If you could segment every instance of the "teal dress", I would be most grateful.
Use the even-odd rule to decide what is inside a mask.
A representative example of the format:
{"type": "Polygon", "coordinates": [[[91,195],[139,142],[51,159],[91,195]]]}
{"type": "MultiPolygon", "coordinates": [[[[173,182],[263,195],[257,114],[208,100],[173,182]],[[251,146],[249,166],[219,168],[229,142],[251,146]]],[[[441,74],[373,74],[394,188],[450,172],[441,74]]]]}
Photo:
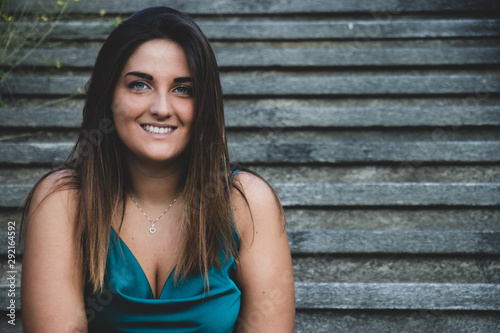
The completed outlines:
{"type": "MultiPolygon", "coordinates": [[[[173,272],[169,276],[158,299],[154,299],[149,283],[140,265],[125,243],[116,235],[115,231],[111,229],[109,248],[105,278],[105,287],[104,292],[98,295],[86,295],[85,305],[89,324],[89,332],[138,332],[142,333],[155,332],[232,332],[240,309],[240,291],[232,279],[235,271],[235,260],[231,257],[227,260],[222,260],[223,265],[219,271],[213,266],[208,272],[210,287],[209,292],[204,292],[204,284],[201,276],[191,276],[179,285],[174,285],[173,272]]],[[[235,238],[239,246],[239,239],[235,232],[235,238]]]]}

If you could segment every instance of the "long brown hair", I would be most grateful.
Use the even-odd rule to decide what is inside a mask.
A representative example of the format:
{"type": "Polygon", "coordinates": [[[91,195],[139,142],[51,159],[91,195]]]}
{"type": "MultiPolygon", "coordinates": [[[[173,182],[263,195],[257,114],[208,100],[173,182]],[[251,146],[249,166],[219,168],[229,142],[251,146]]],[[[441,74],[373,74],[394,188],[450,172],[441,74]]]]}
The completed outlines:
{"type": "Polygon", "coordinates": [[[107,38],[98,55],[88,85],[79,137],[65,163],[44,176],[31,190],[25,200],[22,226],[26,225],[33,195],[40,182],[50,174],[62,170],[71,170],[53,191],[63,188],[77,189],[79,194],[77,219],[75,230],[75,250],[82,268],[83,279],[93,292],[102,291],[103,287],[112,218],[121,210],[123,219],[127,189],[127,168],[123,158],[123,146],[113,126],[111,107],[113,92],[118,76],[127,60],[141,44],[154,39],[164,39],[176,42],[184,49],[192,76],[195,111],[191,141],[186,151],[184,189],[185,204],[183,217],[187,238],[177,263],[175,281],[190,274],[203,274],[208,284],[207,270],[214,265],[219,268],[221,264],[220,253],[224,252],[226,258],[230,255],[237,259],[237,249],[233,235],[234,229],[229,208],[230,168],[224,122],[222,93],[217,65],[214,54],[207,39],[196,24],[187,15],[166,7],[154,7],[140,11],[121,23],[107,38]]]}

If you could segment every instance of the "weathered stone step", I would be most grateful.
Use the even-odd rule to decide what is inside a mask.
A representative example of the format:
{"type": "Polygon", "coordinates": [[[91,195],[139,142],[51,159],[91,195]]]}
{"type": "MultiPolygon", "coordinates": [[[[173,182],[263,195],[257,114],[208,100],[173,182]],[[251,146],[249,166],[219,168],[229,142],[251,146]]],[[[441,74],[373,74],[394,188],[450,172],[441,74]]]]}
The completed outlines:
{"type": "MultiPolygon", "coordinates": [[[[401,333],[428,332],[451,333],[470,333],[469,328],[473,327],[475,333],[490,333],[500,331],[500,313],[496,311],[480,311],[466,312],[458,310],[453,311],[433,310],[422,309],[418,310],[368,310],[364,309],[358,310],[306,310],[298,309],[296,317],[295,333],[308,333],[312,332],[319,333],[345,332],[354,333],[380,332],[390,333],[397,332],[401,333]]],[[[0,321],[0,333],[22,333],[21,312],[17,311],[15,326],[8,324],[7,320],[0,321]]],[[[1,318],[6,318],[6,312],[0,312],[1,318]]]]}
{"type": "Polygon", "coordinates": [[[272,183],[274,188],[284,206],[416,206],[500,206],[500,183],[354,183],[350,184],[334,183],[272,183]]]}
{"type": "MultiPolygon", "coordinates": [[[[433,230],[444,231],[466,230],[471,231],[500,231],[500,207],[427,207],[336,207],[332,207],[286,207],[287,228],[292,230],[416,230],[429,231],[433,230]]],[[[16,221],[16,228],[20,228],[21,214],[15,207],[0,207],[0,227],[0,231],[7,231],[7,221],[16,221]]]]}
{"type": "MultiPolygon", "coordinates": [[[[451,126],[451,127],[386,128],[279,128],[266,127],[258,128],[230,128],[226,131],[228,142],[232,144],[242,144],[250,142],[256,144],[272,143],[276,144],[299,143],[351,143],[355,144],[366,143],[392,143],[451,142],[500,142],[500,136],[499,127],[476,126],[470,127],[451,126]]],[[[3,139],[21,142],[54,142],[75,141],[77,137],[76,132],[63,132],[49,131],[45,137],[39,132],[35,134],[27,129],[22,130],[6,131],[3,139]]]]}
{"type": "MultiPolygon", "coordinates": [[[[404,231],[384,230],[310,230],[306,231],[288,230],[288,237],[292,254],[313,254],[317,255],[328,254],[378,254],[382,253],[389,254],[474,254],[487,255],[500,254],[500,231],[430,231],[408,230],[404,231]]],[[[5,242],[0,245],[0,254],[7,254],[8,244],[5,242]]],[[[0,235],[7,239],[7,232],[0,232],[0,235]]],[[[18,256],[22,253],[22,249],[17,249],[18,256]]]]}
{"type": "Polygon", "coordinates": [[[453,311],[433,310],[422,309],[418,310],[369,310],[361,309],[359,310],[297,310],[295,333],[327,333],[338,332],[361,333],[373,332],[382,333],[455,333],[470,333],[472,328],[474,333],[491,333],[500,331],[500,311],[474,311],[470,312],[457,310],[453,311]]]}
{"type": "Polygon", "coordinates": [[[438,162],[492,162],[500,160],[497,154],[500,149],[500,142],[493,141],[441,142],[423,141],[425,142],[321,142],[271,143],[229,143],[229,149],[232,160],[244,163],[329,163],[356,162],[400,162],[400,167],[420,165],[419,161],[438,162]]]}
{"type": "MultiPolygon", "coordinates": [[[[226,133],[229,144],[238,144],[251,142],[257,144],[272,142],[286,144],[291,142],[298,143],[354,143],[359,144],[363,142],[387,143],[404,142],[500,142],[500,134],[499,127],[476,126],[470,127],[453,126],[447,127],[390,128],[306,128],[285,128],[281,127],[275,128],[270,127],[254,128],[229,128],[226,133]]],[[[13,139],[17,137],[19,141],[25,142],[72,141],[76,141],[76,135],[67,138],[58,136],[62,134],[51,130],[49,135],[54,135],[52,139],[24,131],[14,131],[5,133],[13,139]]]]}
{"type": "MultiPolygon", "coordinates": [[[[458,166],[442,165],[428,165],[424,164],[418,167],[406,167],[383,165],[371,166],[357,165],[301,166],[253,166],[252,169],[271,182],[278,181],[284,183],[315,183],[319,181],[326,182],[351,183],[378,182],[438,182],[442,183],[457,182],[500,182],[500,166],[492,165],[462,165],[458,166]]],[[[27,166],[13,166],[3,165],[0,169],[0,184],[27,184],[34,183],[50,169],[49,167],[27,166]]]]}
{"type": "MultiPolygon", "coordinates": [[[[500,105],[457,105],[441,106],[437,105],[423,106],[394,106],[390,105],[368,106],[313,106],[282,105],[247,106],[243,102],[241,106],[225,107],[225,114],[226,126],[230,128],[243,128],[320,127],[402,127],[479,126],[500,126],[500,105]]],[[[41,108],[31,107],[2,107],[0,111],[0,126],[12,128],[76,128],[80,126],[82,118],[82,108],[46,107],[41,108]]]]}
{"type": "MultiPolygon", "coordinates": [[[[314,183],[319,181],[326,182],[352,183],[369,182],[439,182],[443,183],[452,182],[500,182],[500,166],[486,165],[464,165],[458,166],[440,165],[440,166],[424,164],[418,167],[407,167],[382,165],[378,166],[361,166],[355,165],[343,166],[341,165],[335,166],[255,166],[251,168],[270,182],[278,181],[284,183],[305,183],[310,182],[314,183]]],[[[14,179],[15,170],[11,170],[9,178],[14,179]]]]}
{"type": "MultiPolygon", "coordinates": [[[[367,143],[375,143],[379,145],[383,143],[393,144],[398,143],[415,143],[421,150],[427,147],[420,147],[420,143],[432,143],[437,142],[455,144],[463,142],[483,143],[488,142],[500,142],[500,132],[498,126],[450,126],[446,127],[387,128],[370,127],[362,128],[287,128],[283,127],[241,128],[228,128],[226,132],[229,145],[242,145],[251,151],[248,144],[265,145],[272,142],[271,148],[263,149],[278,149],[273,147],[279,144],[283,144],[284,150],[291,143],[299,143],[298,148],[304,149],[303,143],[314,144],[343,144],[348,145],[352,144],[359,145],[367,143]]],[[[0,142],[7,143],[22,143],[26,144],[37,143],[74,143],[78,137],[78,129],[61,129],[49,128],[45,129],[21,128],[4,128],[0,135],[0,142]]],[[[305,152],[295,152],[296,155],[305,152]]],[[[98,134],[94,131],[96,138],[98,134]]],[[[248,156],[245,151],[244,156],[248,156]]]]}
{"type": "MultiPolygon", "coordinates": [[[[232,161],[249,164],[290,163],[334,163],[357,162],[365,163],[370,162],[398,162],[400,167],[407,167],[418,166],[425,162],[500,162],[500,141],[467,141],[463,142],[431,141],[422,142],[281,142],[277,143],[273,142],[230,142],[228,146],[232,161]]],[[[70,142],[18,142],[0,142],[0,163],[9,164],[57,164],[64,161],[74,144],[70,142]]],[[[88,140],[91,146],[92,141],[88,140]]],[[[97,140],[97,134],[94,139],[97,140]]]]}
{"type": "Polygon", "coordinates": [[[294,278],[296,282],[365,282],[388,283],[394,282],[439,283],[498,283],[500,279],[500,264],[497,259],[498,255],[486,256],[475,256],[455,254],[443,255],[402,255],[383,253],[370,255],[360,254],[324,254],[317,253],[310,255],[293,255],[292,259],[293,263],[294,278]]]}
{"type": "MultiPolygon", "coordinates": [[[[287,40],[355,40],[364,41],[376,39],[384,40],[393,39],[408,39],[423,38],[427,39],[446,38],[464,38],[493,37],[498,36],[498,28],[500,20],[496,19],[455,18],[451,19],[436,19],[432,18],[418,19],[401,18],[397,19],[336,19],[311,19],[307,20],[299,19],[265,19],[253,20],[249,19],[223,20],[217,18],[217,20],[206,20],[200,19],[196,21],[206,36],[212,41],[227,41],[258,40],[262,41],[287,40]]],[[[115,27],[117,23],[115,19],[95,21],[65,21],[57,23],[48,38],[50,40],[104,40],[115,27]]],[[[41,33],[47,30],[49,26],[41,23],[38,29],[41,33]]]]}
{"type": "Polygon", "coordinates": [[[411,230],[404,231],[382,230],[377,231],[351,230],[346,231],[336,230],[329,230],[301,231],[289,230],[288,234],[291,251],[295,254],[362,253],[372,253],[425,254],[436,253],[443,254],[447,253],[478,254],[500,254],[500,231],[417,231],[411,230]]]}
{"type": "MultiPolygon", "coordinates": [[[[500,205],[500,183],[272,183],[274,188],[284,206],[305,207],[323,207],[327,206],[342,207],[351,206],[366,207],[379,206],[412,207],[427,206],[431,207],[438,206],[459,206],[490,207],[500,205]]],[[[0,207],[17,207],[32,186],[23,184],[17,185],[6,185],[0,184],[0,207]]]]}
{"type": "Polygon", "coordinates": [[[421,207],[400,208],[390,207],[340,207],[311,207],[307,208],[301,207],[295,208],[287,207],[285,211],[287,220],[287,228],[295,230],[323,230],[327,229],[334,230],[421,230],[425,231],[436,230],[446,230],[450,231],[459,230],[493,230],[500,231],[500,207],[421,207]]]}
{"type": "MultiPolygon", "coordinates": [[[[359,98],[359,96],[335,96],[335,98],[327,98],[320,96],[304,98],[300,96],[296,97],[279,97],[273,96],[267,97],[249,96],[245,98],[240,96],[224,96],[224,105],[226,112],[235,112],[244,115],[253,115],[252,111],[261,114],[277,112],[281,117],[285,117],[285,113],[289,108],[292,113],[309,112],[321,112],[325,117],[327,122],[334,122],[327,116],[329,112],[338,112],[340,127],[344,127],[343,123],[348,120],[346,113],[353,110],[352,116],[359,126],[383,126],[384,121],[378,123],[376,119],[357,119],[355,110],[359,110],[372,118],[368,112],[373,109],[373,116],[379,117],[384,115],[384,111],[394,113],[395,123],[401,126],[406,126],[402,119],[409,118],[409,126],[418,126],[412,124],[411,113],[416,112],[422,115],[422,127],[428,122],[433,126],[433,119],[439,119],[441,112],[449,112],[439,121],[452,126],[459,126],[461,117],[467,122],[476,117],[475,113],[479,111],[479,118],[489,122],[494,121],[494,125],[498,120],[498,113],[497,109],[500,102],[500,95],[489,93],[473,93],[468,95],[444,96],[386,96],[371,96],[367,98],[359,98]],[[430,113],[435,107],[436,113],[430,113]],[[374,125],[369,125],[372,120],[374,125]],[[449,111],[445,111],[448,107],[449,111]]],[[[83,95],[68,99],[59,99],[55,100],[42,96],[32,96],[3,99],[4,105],[1,109],[15,109],[22,110],[54,108],[56,111],[66,109],[70,112],[76,112],[80,116],[85,101],[83,95]]],[[[314,115],[302,115],[300,119],[314,119],[314,115]]],[[[272,124],[262,124],[270,128],[272,124]]],[[[327,125],[334,127],[334,123],[327,125]]]]}
{"type": "MultiPolygon", "coordinates": [[[[446,310],[500,310],[500,284],[472,284],[406,283],[376,283],[296,282],[295,287],[297,309],[398,309],[402,310],[411,309],[446,310]]],[[[8,297],[2,296],[0,300],[0,306],[3,310],[7,307],[8,297]]],[[[3,283],[0,287],[2,295],[7,295],[8,286],[3,283]]],[[[20,292],[18,292],[16,306],[20,306],[20,292]]],[[[17,291],[21,286],[17,285],[17,291]]]]}
{"type": "MultiPolygon", "coordinates": [[[[286,207],[287,229],[301,231],[316,230],[386,230],[455,231],[459,230],[472,231],[500,231],[500,209],[496,207],[430,207],[426,206],[414,207],[316,207],[312,206],[298,208],[286,207]]],[[[19,230],[21,218],[20,212],[14,207],[0,207],[0,222],[0,231],[7,231],[7,221],[16,221],[16,226],[19,230]]]]}
{"type": "MultiPolygon", "coordinates": [[[[423,254],[407,255],[401,255],[388,253],[372,254],[327,254],[315,253],[310,255],[293,254],[292,259],[294,275],[294,281],[299,282],[369,282],[384,283],[399,282],[434,283],[498,283],[500,279],[500,263],[496,260],[497,256],[475,256],[455,254],[441,255],[427,255],[423,254]]],[[[5,282],[9,275],[7,261],[3,260],[0,263],[0,280],[5,282]]],[[[21,255],[17,255],[16,260],[16,265],[13,271],[21,272],[21,255]]]]}
{"type": "MultiPolygon", "coordinates": [[[[288,47],[278,48],[256,48],[214,49],[219,66],[223,69],[227,67],[302,67],[355,66],[365,67],[370,66],[436,66],[459,65],[494,65],[500,63],[500,47],[432,47],[428,48],[408,47],[382,47],[378,48],[356,47],[336,47],[328,48],[292,48],[288,47]]],[[[25,66],[43,66],[52,68],[57,64],[63,67],[81,68],[88,69],[93,67],[97,53],[96,49],[63,48],[65,49],[37,49],[21,64],[25,66]]]]}
{"type": "MultiPolygon", "coordinates": [[[[390,74],[378,74],[370,75],[362,74],[340,75],[333,73],[325,73],[320,75],[308,74],[255,73],[247,74],[226,74],[221,76],[221,82],[225,96],[235,95],[242,96],[248,95],[259,96],[281,96],[285,95],[300,96],[327,95],[410,95],[463,94],[480,95],[496,93],[500,92],[500,75],[496,74],[390,74]]],[[[0,94],[25,95],[82,95],[88,76],[57,76],[53,75],[41,76],[21,76],[15,75],[0,86],[0,94]]]]}
{"type": "MultiPolygon", "coordinates": [[[[354,3],[337,0],[330,1],[312,0],[306,3],[299,0],[288,0],[285,5],[278,1],[257,0],[250,2],[243,0],[215,0],[208,3],[203,0],[194,0],[188,1],[172,0],[168,2],[168,6],[190,14],[214,15],[233,14],[263,14],[318,13],[370,13],[375,17],[393,18],[402,13],[422,12],[461,11],[488,11],[500,9],[498,2],[490,0],[480,0],[459,2],[424,0],[419,1],[392,2],[377,0],[359,0],[354,3]]],[[[102,10],[110,14],[130,14],[136,11],[152,6],[158,6],[158,2],[153,0],[144,0],[139,3],[129,0],[109,0],[107,1],[91,1],[87,3],[76,2],[69,8],[69,12],[75,13],[96,14],[102,10]]],[[[44,7],[50,10],[53,1],[47,0],[42,0],[35,3],[28,3],[34,8],[44,7]]],[[[12,9],[17,8],[14,3],[12,9]]]]}
{"type": "Polygon", "coordinates": [[[337,283],[333,282],[325,283],[296,283],[296,304],[298,309],[417,309],[440,310],[500,310],[500,284],[447,284],[425,283],[337,283]]]}

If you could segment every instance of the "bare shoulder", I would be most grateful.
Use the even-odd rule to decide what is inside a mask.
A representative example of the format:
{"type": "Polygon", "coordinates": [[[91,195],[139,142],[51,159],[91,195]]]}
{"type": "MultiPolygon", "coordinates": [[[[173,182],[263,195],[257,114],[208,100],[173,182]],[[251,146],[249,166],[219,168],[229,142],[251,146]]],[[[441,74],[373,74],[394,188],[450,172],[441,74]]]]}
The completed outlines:
{"type": "Polygon", "coordinates": [[[238,188],[233,188],[231,192],[231,205],[238,229],[242,233],[246,234],[251,233],[248,229],[263,228],[268,228],[282,230],[284,229],[284,224],[280,202],[274,191],[267,182],[256,175],[244,171],[236,173],[234,180],[234,185],[238,188]]]}
{"type": "Polygon", "coordinates": [[[59,213],[62,211],[67,211],[68,213],[76,209],[78,193],[78,190],[67,186],[71,178],[74,177],[74,172],[70,170],[60,170],[49,175],[40,182],[34,191],[30,206],[28,220],[32,220],[43,208],[48,212],[53,211],[59,213]]]}
{"type": "Polygon", "coordinates": [[[61,170],[50,174],[41,181],[36,189],[35,194],[38,198],[43,198],[52,193],[61,192],[59,191],[52,191],[60,187],[64,190],[68,189],[63,187],[67,182],[68,179],[75,177],[75,172],[71,170],[61,170]]]}
{"type": "Polygon", "coordinates": [[[270,197],[275,195],[273,191],[266,181],[265,181],[258,176],[252,173],[244,171],[240,171],[235,175],[234,179],[236,186],[240,185],[240,187],[244,192],[246,196],[250,196],[253,199],[258,199],[262,195],[270,197]]]}
{"type": "Polygon", "coordinates": [[[74,189],[67,185],[69,179],[73,176],[71,171],[56,171],[49,175],[42,180],[35,189],[29,205],[29,210],[23,221],[25,252],[37,247],[46,245],[49,239],[53,242],[58,242],[62,240],[72,242],[68,236],[73,234],[76,221],[78,202],[78,190],[74,189]]]}
{"type": "Polygon", "coordinates": [[[73,235],[75,226],[78,206],[78,190],[72,188],[68,186],[68,179],[72,176],[71,171],[58,171],[49,175],[42,180],[34,190],[29,205],[29,209],[25,214],[23,221],[23,237],[25,245],[25,252],[40,246],[45,246],[50,241],[59,243],[62,239],[66,242],[72,243],[72,238],[67,235],[73,235]]]}

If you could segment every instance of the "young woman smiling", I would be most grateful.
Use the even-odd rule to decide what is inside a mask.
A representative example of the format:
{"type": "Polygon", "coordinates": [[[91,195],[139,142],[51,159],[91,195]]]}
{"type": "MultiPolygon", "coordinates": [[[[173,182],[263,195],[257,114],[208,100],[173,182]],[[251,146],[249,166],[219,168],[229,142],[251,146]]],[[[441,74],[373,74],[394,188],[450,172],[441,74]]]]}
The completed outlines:
{"type": "Polygon", "coordinates": [[[98,55],[87,90],[80,135],[67,161],[38,181],[27,197],[23,218],[24,249],[22,279],[23,330],[30,332],[293,332],[295,315],[293,273],[282,208],[276,195],[266,181],[251,171],[234,168],[229,160],[225,133],[222,95],[217,64],[208,41],[196,24],[186,15],[167,7],[154,7],[138,12],[118,26],[105,41],[98,55]],[[89,145],[88,133],[97,134],[89,145]]]}

